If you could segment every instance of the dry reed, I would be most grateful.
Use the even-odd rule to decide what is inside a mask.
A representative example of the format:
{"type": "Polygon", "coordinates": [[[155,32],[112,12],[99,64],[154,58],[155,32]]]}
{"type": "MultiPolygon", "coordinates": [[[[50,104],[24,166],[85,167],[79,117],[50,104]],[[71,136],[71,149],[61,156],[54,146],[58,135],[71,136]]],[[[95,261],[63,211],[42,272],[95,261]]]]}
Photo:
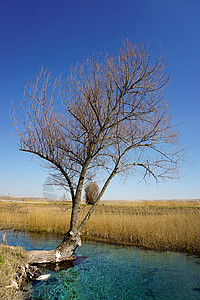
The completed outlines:
{"type": "Polygon", "coordinates": [[[105,240],[116,243],[127,244],[132,244],[151,249],[185,251],[191,253],[200,253],[200,238],[199,234],[200,228],[200,214],[194,213],[169,212],[162,215],[117,215],[97,214],[88,221],[83,233],[86,238],[105,240]]]}
{"type": "Polygon", "coordinates": [[[23,248],[17,247],[11,248],[6,246],[0,245],[0,299],[10,300],[11,299],[22,299],[22,290],[20,289],[16,289],[15,285],[14,285],[16,273],[18,269],[19,265],[23,265],[26,258],[25,253],[22,249],[23,248]]]}
{"type": "MultiPolygon", "coordinates": [[[[149,203],[114,205],[99,205],[83,230],[83,238],[99,240],[116,243],[137,245],[142,247],[161,250],[172,250],[185,251],[191,253],[200,253],[200,222],[199,203],[195,203],[161,202],[147,202],[149,203]]],[[[14,228],[12,229],[40,232],[45,232],[61,234],[65,233],[69,229],[70,215],[70,205],[46,204],[48,205],[40,204],[34,205],[14,203],[12,204],[0,204],[0,228],[3,229],[14,228]]],[[[82,212],[83,216],[88,209],[87,206],[83,206],[82,212]]]]}

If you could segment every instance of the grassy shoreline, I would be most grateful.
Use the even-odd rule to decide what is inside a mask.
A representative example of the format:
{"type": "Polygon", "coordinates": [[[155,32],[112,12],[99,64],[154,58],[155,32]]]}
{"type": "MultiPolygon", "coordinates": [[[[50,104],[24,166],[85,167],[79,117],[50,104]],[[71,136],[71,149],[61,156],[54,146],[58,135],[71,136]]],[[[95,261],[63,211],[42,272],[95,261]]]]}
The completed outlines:
{"type": "MultiPolygon", "coordinates": [[[[196,201],[185,202],[179,201],[148,201],[137,203],[110,203],[100,204],[84,228],[82,235],[83,239],[104,241],[119,244],[135,245],[145,248],[157,250],[165,250],[185,252],[195,254],[200,254],[200,202],[196,201]]],[[[4,201],[0,203],[0,229],[12,229],[36,232],[46,232],[56,234],[64,234],[68,229],[70,220],[71,206],[68,202],[31,202],[33,203],[4,201]]],[[[82,216],[86,213],[89,207],[82,204],[82,216]]]]}
{"type": "Polygon", "coordinates": [[[0,299],[22,299],[22,295],[23,291],[22,290],[23,286],[22,285],[20,289],[16,289],[16,274],[18,270],[19,266],[25,265],[24,264],[26,260],[26,254],[24,250],[22,248],[18,247],[13,247],[13,248],[1,245],[0,246],[0,299]]]}

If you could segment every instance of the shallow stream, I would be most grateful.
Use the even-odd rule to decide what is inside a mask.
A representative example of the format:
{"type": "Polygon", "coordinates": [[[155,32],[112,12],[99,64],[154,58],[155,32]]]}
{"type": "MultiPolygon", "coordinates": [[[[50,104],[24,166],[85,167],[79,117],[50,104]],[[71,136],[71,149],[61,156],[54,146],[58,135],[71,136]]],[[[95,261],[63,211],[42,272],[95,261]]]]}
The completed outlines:
{"type": "MultiPolygon", "coordinates": [[[[47,280],[41,281],[35,281],[28,286],[25,295],[25,299],[42,299],[46,300],[61,299],[122,299],[136,299],[177,300],[179,299],[190,300],[200,299],[200,258],[180,253],[172,252],[157,252],[144,250],[134,247],[109,245],[104,243],[94,242],[83,242],[82,246],[75,251],[79,259],[72,265],[68,265],[58,266],[57,271],[46,269],[42,270],[51,275],[47,280]]],[[[55,248],[61,240],[61,238],[45,234],[45,235],[21,232],[6,231],[6,238],[7,244],[15,246],[19,245],[28,250],[33,250],[38,249],[47,250],[55,248]]]]}

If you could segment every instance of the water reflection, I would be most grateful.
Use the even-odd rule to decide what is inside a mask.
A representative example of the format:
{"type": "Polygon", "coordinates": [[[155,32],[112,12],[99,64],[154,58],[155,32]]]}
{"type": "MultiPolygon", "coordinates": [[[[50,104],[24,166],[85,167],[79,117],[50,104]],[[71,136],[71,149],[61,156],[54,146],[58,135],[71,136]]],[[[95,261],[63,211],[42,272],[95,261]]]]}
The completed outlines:
{"type": "MultiPolygon", "coordinates": [[[[48,267],[43,269],[52,276],[47,280],[39,282],[36,281],[29,286],[26,295],[26,299],[112,299],[174,299],[200,299],[200,266],[198,258],[179,253],[146,251],[134,247],[116,246],[92,242],[84,242],[82,246],[76,250],[77,255],[81,259],[74,262],[73,265],[64,265],[56,272],[48,267]],[[86,255],[88,259],[83,259],[86,255]]],[[[62,238],[44,235],[38,235],[26,233],[13,233],[11,232],[6,234],[8,243],[14,245],[18,244],[28,250],[39,249],[43,249],[48,250],[56,247],[62,238]]]]}

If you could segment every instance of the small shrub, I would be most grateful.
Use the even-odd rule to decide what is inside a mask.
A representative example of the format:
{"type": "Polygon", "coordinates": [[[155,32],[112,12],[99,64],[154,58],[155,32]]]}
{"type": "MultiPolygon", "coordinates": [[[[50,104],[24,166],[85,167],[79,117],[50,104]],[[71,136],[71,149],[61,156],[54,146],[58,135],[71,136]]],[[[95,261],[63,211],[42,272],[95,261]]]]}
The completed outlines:
{"type": "Polygon", "coordinates": [[[85,188],[85,196],[86,204],[91,205],[93,205],[94,204],[97,197],[99,193],[99,187],[97,183],[95,182],[91,182],[87,184],[85,188]]]}

